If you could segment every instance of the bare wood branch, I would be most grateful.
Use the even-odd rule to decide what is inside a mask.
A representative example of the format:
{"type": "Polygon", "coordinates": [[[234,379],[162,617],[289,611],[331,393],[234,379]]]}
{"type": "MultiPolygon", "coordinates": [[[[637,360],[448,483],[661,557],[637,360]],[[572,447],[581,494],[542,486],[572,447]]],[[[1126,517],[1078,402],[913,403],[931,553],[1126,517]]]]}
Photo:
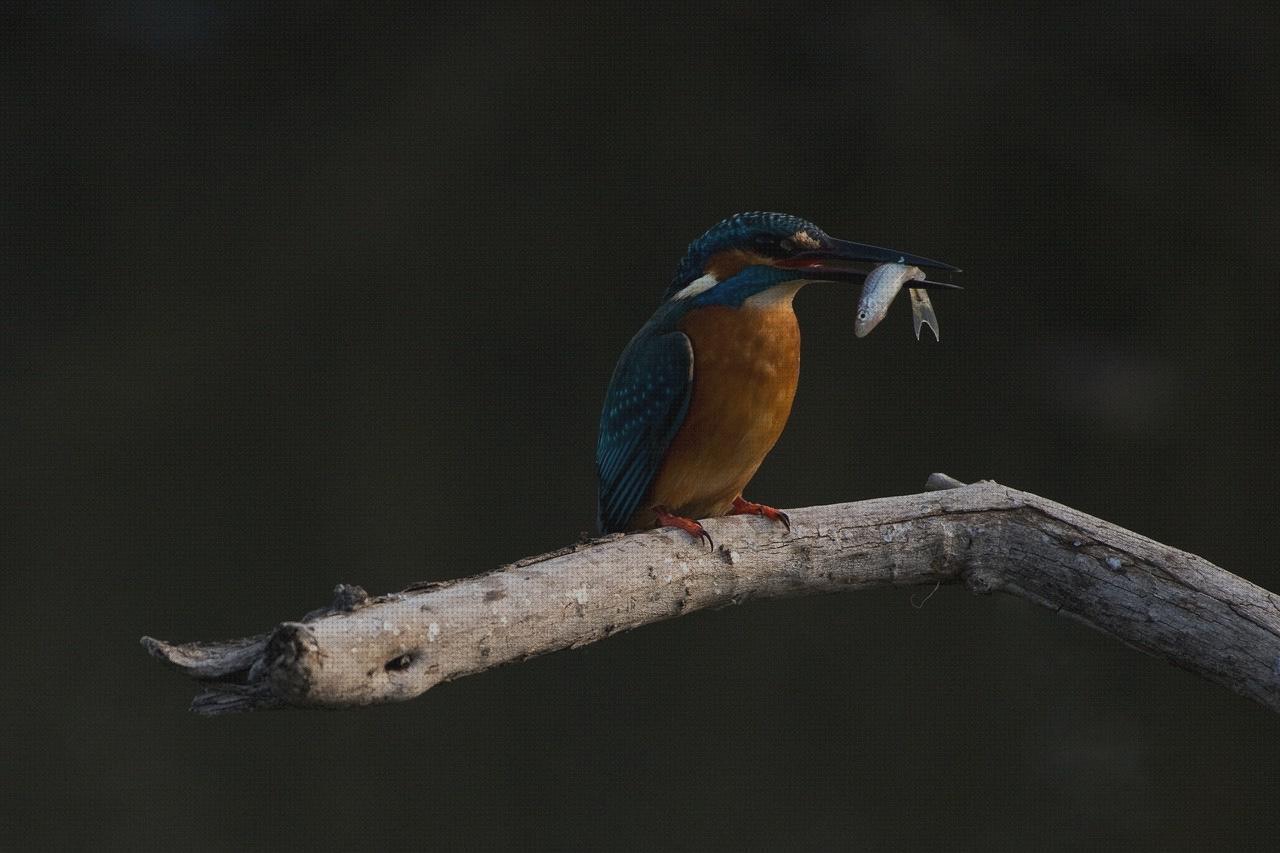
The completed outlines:
{"type": "Polygon", "coordinates": [[[975,593],[1006,592],[1036,602],[1280,711],[1280,597],[1201,559],[1046,499],[989,482],[963,486],[945,475],[934,474],[927,493],[790,511],[792,535],[757,517],[734,517],[704,522],[719,545],[714,552],[678,531],[661,530],[582,543],[463,580],[414,585],[399,593],[371,599],[358,587],[340,586],[333,605],[255,637],[223,643],[170,644],[144,637],[142,643],[152,654],[206,685],[191,707],[206,715],[285,706],[339,708],[410,699],[445,681],[555,650],[581,646],[642,625],[755,598],[803,595],[879,587],[962,582],[975,593]]]}

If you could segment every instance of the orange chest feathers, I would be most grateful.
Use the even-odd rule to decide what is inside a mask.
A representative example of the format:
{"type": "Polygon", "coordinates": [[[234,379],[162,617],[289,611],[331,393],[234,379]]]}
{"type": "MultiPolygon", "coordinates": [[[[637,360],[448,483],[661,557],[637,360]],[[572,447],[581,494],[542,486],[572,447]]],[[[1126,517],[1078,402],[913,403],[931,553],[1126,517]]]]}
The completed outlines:
{"type": "Polygon", "coordinates": [[[734,498],[741,493],[781,434],[791,411],[799,375],[800,334],[789,296],[763,307],[704,307],[691,312],[679,326],[690,339],[694,355],[692,396],[686,419],[675,436],[651,490],[649,505],[660,505],[693,519],[727,513],[734,498]]]}

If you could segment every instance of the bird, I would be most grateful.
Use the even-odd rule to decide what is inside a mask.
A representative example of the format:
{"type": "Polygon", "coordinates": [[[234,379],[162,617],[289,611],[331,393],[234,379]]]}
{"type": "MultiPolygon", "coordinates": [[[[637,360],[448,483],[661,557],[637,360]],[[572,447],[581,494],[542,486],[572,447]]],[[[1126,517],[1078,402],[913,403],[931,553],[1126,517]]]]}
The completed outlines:
{"type": "MultiPolygon", "coordinates": [[[[596,452],[598,528],[605,534],[673,526],[715,546],[699,519],[735,514],[758,514],[790,529],[790,518],[781,510],[745,499],[742,493],[783,431],[790,414],[799,376],[800,334],[792,303],[795,294],[810,281],[860,281],[876,265],[890,262],[958,273],[955,266],[909,253],[833,238],[813,223],[793,215],[770,212],[737,213],[716,224],[689,245],[656,311],[624,348],[611,376],[600,417],[596,452]]],[[[941,282],[918,281],[916,287],[959,287],[941,282]]]]}

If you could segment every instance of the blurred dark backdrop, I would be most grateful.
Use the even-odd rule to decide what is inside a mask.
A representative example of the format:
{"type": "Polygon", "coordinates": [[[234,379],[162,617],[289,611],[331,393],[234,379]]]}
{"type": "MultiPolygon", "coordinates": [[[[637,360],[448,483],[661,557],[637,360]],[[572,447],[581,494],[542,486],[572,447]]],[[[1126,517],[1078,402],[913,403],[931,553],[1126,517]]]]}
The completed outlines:
{"type": "Polygon", "coordinates": [[[906,591],[755,604],[687,618],[444,686],[409,704],[353,713],[283,713],[210,720],[185,713],[193,687],[145,656],[137,637],[220,638],[252,633],[325,602],[339,580],[386,592],[417,580],[461,576],[572,541],[593,523],[593,449],[599,401],[618,351],[656,305],[688,240],[733,211],[769,208],[807,216],[837,236],[912,250],[965,266],[965,293],[937,297],[943,342],[915,343],[904,304],[866,341],[852,337],[854,292],[812,287],[798,300],[806,350],[795,416],[749,493],[783,507],[919,491],[930,470],[1026,488],[1199,554],[1274,590],[1280,587],[1274,544],[1277,280],[1277,29],[1260,4],[1061,8],[1059,4],[493,6],[135,2],[73,13],[43,2],[9,11],[4,133],[2,357],[5,578],[4,826],[23,845],[74,847],[781,847],[1140,848],[1270,847],[1280,826],[1280,721],[1249,702],[1022,602],[943,589],[918,611],[906,591]]]}

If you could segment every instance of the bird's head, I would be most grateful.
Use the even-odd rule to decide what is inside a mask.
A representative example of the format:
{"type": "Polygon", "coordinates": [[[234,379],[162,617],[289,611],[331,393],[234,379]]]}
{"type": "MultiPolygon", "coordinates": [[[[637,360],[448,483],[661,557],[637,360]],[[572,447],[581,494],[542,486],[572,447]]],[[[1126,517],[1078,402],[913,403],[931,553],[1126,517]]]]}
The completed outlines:
{"type": "MultiPolygon", "coordinates": [[[[782,285],[792,285],[790,292],[807,281],[860,281],[877,264],[894,263],[948,271],[960,271],[949,264],[899,251],[832,238],[814,224],[796,216],[767,212],[738,213],[720,222],[689,245],[663,301],[689,300],[697,304],[739,305],[754,296],[782,285]]],[[[912,281],[913,287],[956,287],[945,283],[912,281]]]]}

